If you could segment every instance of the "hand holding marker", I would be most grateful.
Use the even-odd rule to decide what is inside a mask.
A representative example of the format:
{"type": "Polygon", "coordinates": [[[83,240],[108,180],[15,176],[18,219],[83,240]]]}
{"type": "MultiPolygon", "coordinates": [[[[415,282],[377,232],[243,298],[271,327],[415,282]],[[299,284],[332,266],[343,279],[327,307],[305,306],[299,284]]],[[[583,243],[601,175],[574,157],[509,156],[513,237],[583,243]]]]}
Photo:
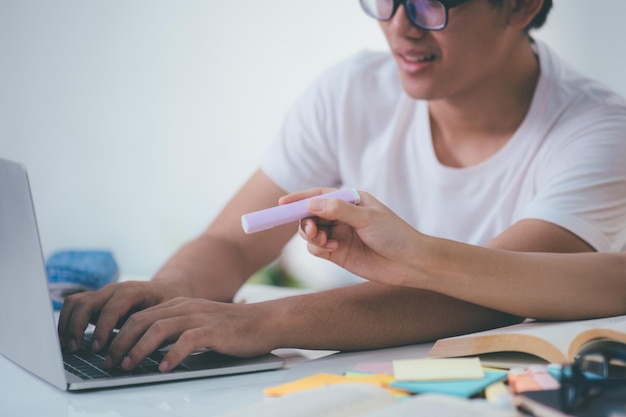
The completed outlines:
{"type": "Polygon", "coordinates": [[[245,233],[249,234],[310,217],[314,215],[308,211],[307,207],[308,201],[316,198],[333,199],[341,199],[357,205],[360,200],[360,196],[356,190],[352,188],[347,188],[336,191],[270,208],[246,214],[241,217],[242,226],[245,233]]]}

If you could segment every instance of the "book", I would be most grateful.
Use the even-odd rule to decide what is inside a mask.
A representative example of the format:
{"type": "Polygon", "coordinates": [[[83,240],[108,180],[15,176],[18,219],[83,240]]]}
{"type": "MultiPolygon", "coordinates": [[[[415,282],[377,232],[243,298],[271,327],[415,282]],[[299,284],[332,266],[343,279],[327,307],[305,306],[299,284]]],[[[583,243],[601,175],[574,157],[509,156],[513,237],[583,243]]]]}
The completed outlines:
{"type": "Polygon", "coordinates": [[[390,416],[399,417],[427,416],[448,417],[520,417],[514,403],[491,403],[482,399],[475,400],[438,394],[423,394],[399,399],[383,388],[367,384],[337,384],[293,393],[276,398],[267,398],[263,401],[227,412],[220,417],[294,417],[386,417],[390,416]]]}
{"type": "Polygon", "coordinates": [[[598,344],[605,340],[622,343],[626,351],[626,315],[597,319],[574,321],[548,322],[540,321],[528,321],[523,323],[485,331],[441,339],[435,343],[429,353],[429,357],[448,357],[477,356],[505,352],[516,352],[534,356],[546,362],[565,364],[572,362],[578,353],[591,343],[598,344]]]}

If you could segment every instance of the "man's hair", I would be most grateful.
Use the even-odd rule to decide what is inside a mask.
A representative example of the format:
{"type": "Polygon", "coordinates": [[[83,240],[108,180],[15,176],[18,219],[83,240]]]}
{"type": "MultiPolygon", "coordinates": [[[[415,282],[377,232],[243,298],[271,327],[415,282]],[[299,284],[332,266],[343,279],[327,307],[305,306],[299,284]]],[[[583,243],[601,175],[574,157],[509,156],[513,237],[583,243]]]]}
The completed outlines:
{"type": "MultiPolygon", "coordinates": [[[[544,0],[541,8],[526,28],[525,27],[526,33],[532,29],[537,29],[542,27],[546,21],[548,15],[553,5],[553,0],[544,0]]],[[[501,6],[504,0],[488,0],[496,6],[501,6]]]]}

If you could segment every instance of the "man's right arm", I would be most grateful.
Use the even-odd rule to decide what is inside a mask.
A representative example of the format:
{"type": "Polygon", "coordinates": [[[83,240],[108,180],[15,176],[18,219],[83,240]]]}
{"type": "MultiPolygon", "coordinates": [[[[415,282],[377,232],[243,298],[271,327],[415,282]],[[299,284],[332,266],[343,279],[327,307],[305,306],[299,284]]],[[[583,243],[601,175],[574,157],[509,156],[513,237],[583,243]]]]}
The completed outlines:
{"type": "Polygon", "coordinates": [[[185,245],[171,257],[155,275],[152,282],[126,282],[111,284],[99,291],[76,294],[66,299],[59,320],[59,336],[64,347],[71,350],[80,344],[84,330],[90,321],[95,321],[94,348],[104,346],[110,333],[131,313],[179,296],[210,299],[220,301],[231,301],[236,292],[251,275],[277,257],[285,244],[296,232],[297,224],[284,225],[259,233],[247,235],[243,232],[240,219],[242,214],[276,205],[279,197],[286,193],[259,169],[236,194],[206,230],[202,234],[185,245]]]}
{"type": "Polygon", "coordinates": [[[277,205],[279,197],[286,193],[259,169],[230,201],[207,229],[199,236],[182,247],[155,275],[154,280],[175,283],[182,289],[184,296],[204,298],[219,301],[231,301],[236,292],[252,274],[276,258],[286,243],[297,232],[297,223],[291,224],[248,235],[244,233],[241,224],[241,215],[250,212],[277,205]]]}

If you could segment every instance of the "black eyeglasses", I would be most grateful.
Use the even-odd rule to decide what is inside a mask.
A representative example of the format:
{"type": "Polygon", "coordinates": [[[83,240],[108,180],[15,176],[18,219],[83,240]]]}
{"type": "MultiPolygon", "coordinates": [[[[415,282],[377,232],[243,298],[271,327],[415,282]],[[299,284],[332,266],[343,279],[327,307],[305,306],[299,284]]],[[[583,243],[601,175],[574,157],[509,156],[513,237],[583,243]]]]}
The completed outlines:
{"type": "Polygon", "coordinates": [[[560,396],[561,408],[566,412],[570,412],[578,408],[586,401],[606,390],[619,387],[626,386],[626,352],[623,345],[609,341],[615,346],[604,345],[603,349],[597,351],[593,350],[583,353],[577,357],[573,364],[563,366],[561,370],[560,387],[560,396]]]}
{"type": "Polygon", "coordinates": [[[448,21],[448,10],[460,5],[470,0],[441,0],[437,1],[433,0],[360,0],[361,5],[366,14],[380,21],[387,21],[391,19],[400,5],[404,6],[405,13],[412,24],[421,29],[431,31],[436,31],[444,29],[447,25],[448,21]]]}

